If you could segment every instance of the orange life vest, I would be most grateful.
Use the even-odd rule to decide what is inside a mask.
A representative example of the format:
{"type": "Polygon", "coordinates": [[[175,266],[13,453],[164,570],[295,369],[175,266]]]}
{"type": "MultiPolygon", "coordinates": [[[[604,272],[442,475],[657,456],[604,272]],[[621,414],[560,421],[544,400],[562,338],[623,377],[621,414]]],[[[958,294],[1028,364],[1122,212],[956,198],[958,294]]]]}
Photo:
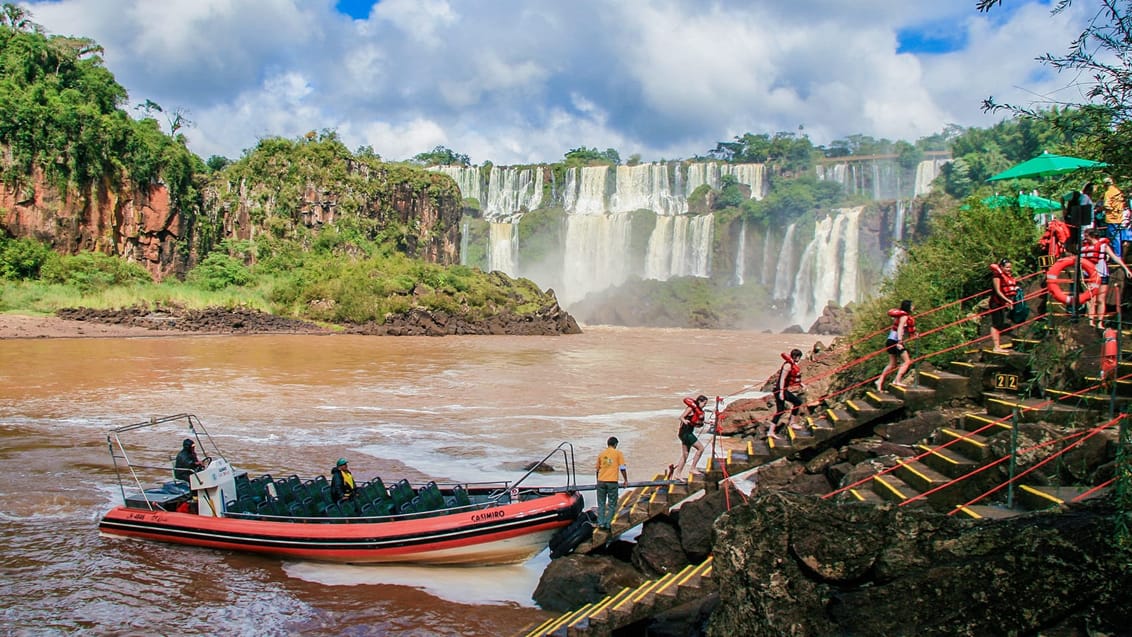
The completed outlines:
{"type": "MultiPolygon", "coordinates": [[[[783,352],[779,355],[790,365],[785,382],[785,387],[789,387],[801,384],[801,369],[788,353],[783,352]]],[[[784,388],[780,384],[782,378],[781,369],[776,382],[776,390],[780,390],[784,388]]]]}
{"type": "Polygon", "coordinates": [[[1071,237],[1071,231],[1069,226],[1065,222],[1055,219],[1049,222],[1039,242],[1039,247],[1054,259],[1058,259],[1065,250],[1065,242],[1071,237]]]}
{"type": "Polygon", "coordinates": [[[1082,247],[1081,254],[1082,259],[1088,260],[1096,265],[1101,259],[1106,257],[1107,251],[1105,248],[1109,245],[1109,240],[1106,236],[1105,238],[1095,239],[1088,242],[1082,247]]]}
{"type": "Polygon", "coordinates": [[[696,401],[691,398],[686,398],[682,400],[692,411],[688,418],[687,424],[696,427],[703,423],[705,412],[696,401]]]}
{"type": "Polygon", "coordinates": [[[913,336],[916,330],[915,325],[915,319],[911,314],[900,309],[889,309],[888,316],[894,319],[891,330],[898,333],[900,317],[907,317],[905,324],[905,330],[904,337],[907,338],[913,336]]]}
{"type": "MultiPolygon", "coordinates": [[[[1005,272],[1000,265],[996,263],[991,263],[990,267],[993,277],[1001,280],[1000,286],[1001,294],[1009,299],[1013,300],[1019,288],[1016,280],[1005,272]]],[[[1005,303],[995,295],[992,288],[991,302],[995,305],[1002,305],[1005,303]]]]}

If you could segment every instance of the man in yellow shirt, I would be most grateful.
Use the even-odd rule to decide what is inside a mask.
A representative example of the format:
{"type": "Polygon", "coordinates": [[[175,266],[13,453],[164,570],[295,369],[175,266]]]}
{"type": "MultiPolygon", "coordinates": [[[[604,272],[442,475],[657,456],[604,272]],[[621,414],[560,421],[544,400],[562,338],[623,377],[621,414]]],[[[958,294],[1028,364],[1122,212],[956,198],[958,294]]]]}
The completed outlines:
{"type": "Polygon", "coordinates": [[[597,494],[598,508],[598,528],[609,531],[611,522],[616,510],[618,495],[618,473],[624,486],[628,486],[625,457],[617,447],[619,440],[615,437],[610,437],[607,441],[607,448],[598,455],[596,463],[597,494]]]}
{"type": "Polygon", "coordinates": [[[1126,204],[1125,196],[1120,189],[1116,187],[1111,177],[1104,177],[1104,183],[1106,187],[1103,197],[1104,213],[1108,236],[1114,253],[1119,257],[1123,256],[1122,244],[1124,239],[1121,225],[1126,204]]]}

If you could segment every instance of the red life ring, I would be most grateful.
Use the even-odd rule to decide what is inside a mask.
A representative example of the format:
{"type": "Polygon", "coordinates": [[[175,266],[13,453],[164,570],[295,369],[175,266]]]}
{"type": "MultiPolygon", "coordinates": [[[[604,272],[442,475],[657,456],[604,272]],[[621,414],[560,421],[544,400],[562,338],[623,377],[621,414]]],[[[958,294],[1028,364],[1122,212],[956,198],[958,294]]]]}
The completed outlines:
{"type": "Polygon", "coordinates": [[[1111,328],[1106,328],[1103,333],[1101,365],[1102,378],[1107,380],[1112,378],[1117,367],[1117,335],[1115,330],[1111,328]]]}
{"type": "MultiPolygon", "coordinates": [[[[1074,280],[1058,278],[1060,274],[1065,268],[1075,265],[1078,260],[1075,256],[1061,258],[1051,266],[1046,275],[1046,286],[1051,297],[1063,304],[1070,305],[1068,293],[1061,288],[1061,283],[1072,284],[1074,280]]],[[[1093,297],[1097,292],[1097,288],[1085,284],[1082,291],[1077,295],[1074,304],[1079,305],[1083,304],[1093,297]]],[[[1095,265],[1085,259],[1080,259],[1080,266],[1086,275],[1085,279],[1086,283],[1091,282],[1096,278],[1096,270],[1095,265]]]]}

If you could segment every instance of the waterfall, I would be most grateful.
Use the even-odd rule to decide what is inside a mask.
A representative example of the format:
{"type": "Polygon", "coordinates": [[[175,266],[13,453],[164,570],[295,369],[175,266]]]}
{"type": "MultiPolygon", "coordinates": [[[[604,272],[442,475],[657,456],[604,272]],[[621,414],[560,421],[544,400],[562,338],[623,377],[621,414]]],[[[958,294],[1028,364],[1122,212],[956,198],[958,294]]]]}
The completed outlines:
{"type": "Polygon", "coordinates": [[[745,263],[746,259],[745,250],[747,224],[744,218],[741,223],[737,243],[737,252],[735,260],[735,270],[733,279],[736,286],[743,286],[745,277],[745,263]]]}
{"type": "Polygon", "coordinates": [[[691,216],[676,216],[658,217],[655,227],[649,239],[645,265],[645,278],[660,280],[667,280],[676,276],[693,276],[706,277],[710,276],[710,257],[713,234],[713,215],[691,216]]]}
{"type": "Polygon", "coordinates": [[[490,172],[486,204],[483,207],[483,218],[488,219],[508,219],[519,213],[537,208],[541,202],[543,186],[543,170],[539,168],[502,168],[493,166],[490,172]]]}
{"type": "Polygon", "coordinates": [[[460,191],[462,199],[475,199],[481,207],[485,204],[479,169],[475,167],[453,166],[435,166],[428,169],[447,175],[455,181],[460,191]]]}
{"type": "Polygon", "coordinates": [[[839,210],[816,223],[814,237],[806,247],[801,258],[794,284],[792,320],[805,329],[809,328],[828,302],[833,301],[841,305],[858,300],[859,218],[863,207],[839,210]]]}
{"type": "Polygon", "coordinates": [[[902,200],[896,200],[896,212],[891,243],[892,247],[889,256],[882,269],[882,274],[887,277],[892,275],[895,271],[904,253],[903,248],[900,243],[903,239],[903,232],[905,221],[907,203],[902,200]]]}
{"type": "Polygon", "coordinates": [[[932,183],[939,174],[943,165],[949,163],[951,159],[931,159],[919,162],[916,168],[913,191],[913,196],[917,197],[930,193],[932,183]]]}
{"type": "Polygon", "coordinates": [[[795,274],[794,251],[795,246],[794,239],[796,224],[791,223],[787,228],[776,266],[773,284],[773,299],[785,299],[789,298],[794,289],[795,274]]]}
{"type": "Polygon", "coordinates": [[[609,201],[609,212],[629,212],[642,209],[652,210],[659,215],[673,215],[685,213],[687,209],[687,200],[684,196],[675,197],[669,187],[667,166],[663,164],[650,164],[631,166],[617,166],[615,174],[615,189],[609,201]]]}
{"type": "Polygon", "coordinates": [[[466,220],[461,223],[460,252],[460,265],[467,265],[468,242],[469,230],[469,224],[466,220]]]}
{"type": "Polygon", "coordinates": [[[491,222],[489,226],[490,250],[488,254],[489,270],[503,272],[513,277],[517,276],[518,230],[518,224],[508,223],[491,222]]]}
{"type": "Polygon", "coordinates": [[[569,215],[567,219],[567,227],[564,251],[563,284],[559,298],[564,305],[583,299],[587,294],[623,283],[629,274],[629,261],[626,257],[629,253],[631,234],[630,215],[569,215]]]}
{"type": "Polygon", "coordinates": [[[563,206],[566,212],[573,215],[596,215],[603,214],[606,209],[606,177],[609,171],[609,166],[596,166],[594,167],[572,168],[568,170],[565,189],[563,206]]]}
{"type": "Polygon", "coordinates": [[[776,265],[775,254],[772,245],[772,233],[769,228],[765,232],[763,239],[761,256],[762,264],[760,270],[760,283],[765,286],[769,286],[773,288],[776,271],[776,265]]]}

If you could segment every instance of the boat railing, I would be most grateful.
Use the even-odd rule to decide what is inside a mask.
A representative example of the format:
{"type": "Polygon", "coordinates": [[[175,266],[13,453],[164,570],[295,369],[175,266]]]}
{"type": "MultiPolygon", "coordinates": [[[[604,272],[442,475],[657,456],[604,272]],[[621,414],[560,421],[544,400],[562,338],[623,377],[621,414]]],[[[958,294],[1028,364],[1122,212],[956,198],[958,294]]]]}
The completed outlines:
{"type": "Polygon", "coordinates": [[[198,418],[194,414],[183,413],[164,417],[152,417],[148,420],[112,429],[107,435],[107,442],[123,500],[127,500],[126,485],[129,481],[143,499],[150,510],[157,508],[148,496],[139,473],[144,471],[167,472],[172,478],[173,466],[172,460],[166,465],[156,465],[132,461],[123,440],[123,434],[172,423],[181,422],[187,425],[189,435],[195,438],[199,448],[211,450],[207,457],[215,456],[226,460],[219,448],[198,418]]]}
{"type": "MultiPolygon", "coordinates": [[[[488,499],[496,502],[510,493],[513,497],[520,492],[520,485],[556,454],[561,453],[566,472],[566,479],[567,483],[564,489],[568,491],[575,490],[577,486],[573,444],[564,440],[541,460],[532,464],[525,474],[509,486],[491,494],[488,499]]],[[[530,491],[538,492],[537,487],[530,491]]]]}

